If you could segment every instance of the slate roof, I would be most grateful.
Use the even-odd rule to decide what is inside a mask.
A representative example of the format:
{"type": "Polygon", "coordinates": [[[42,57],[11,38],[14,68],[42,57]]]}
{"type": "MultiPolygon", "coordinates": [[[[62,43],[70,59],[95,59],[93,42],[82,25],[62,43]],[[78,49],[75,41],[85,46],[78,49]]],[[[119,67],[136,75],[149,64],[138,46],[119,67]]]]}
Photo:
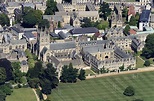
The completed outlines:
{"type": "Polygon", "coordinates": [[[64,39],[68,37],[69,36],[62,31],[61,30],[58,34],[60,38],[64,39]]]}
{"type": "Polygon", "coordinates": [[[86,52],[86,51],[90,53],[103,52],[112,50],[114,49],[103,49],[105,48],[101,45],[97,45],[93,46],[83,47],[83,51],[86,52]]]}
{"type": "Polygon", "coordinates": [[[75,28],[70,31],[72,35],[73,34],[80,34],[93,33],[98,33],[99,31],[97,28],[93,27],[89,27],[87,28],[75,28]]]}
{"type": "Polygon", "coordinates": [[[150,13],[152,11],[148,10],[143,10],[140,16],[140,17],[139,21],[142,22],[148,22],[149,21],[150,13]]]}
{"type": "Polygon", "coordinates": [[[31,31],[26,31],[25,33],[24,31],[24,36],[28,38],[35,38],[35,37],[32,33],[31,31]]]}
{"type": "Polygon", "coordinates": [[[10,40],[10,43],[13,44],[26,44],[26,40],[24,39],[20,40],[10,40]]]}
{"type": "Polygon", "coordinates": [[[115,47],[114,52],[120,56],[122,58],[129,58],[129,55],[127,54],[119,48],[117,47],[115,47]]]}
{"type": "Polygon", "coordinates": [[[92,45],[98,44],[96,45],[101,44],[109,43],[109,40],[93,40],[91,41],[87,41],[79,42],[79,46],[83,46],[92,45]]]}
{"type": "Polygon", "coordinates": [[[10,28],[18,33],[22,33],[23,31],[18,28],[14,27],[12,27],[10,28]]]}
{"type": "Polygon", "coordinates": [[[68,41],[70,42],[58,43],[51,43],[50,46],[50,50],[58,50],[67,49],[76,48],[76,45],[74,41],[68,41]]]}

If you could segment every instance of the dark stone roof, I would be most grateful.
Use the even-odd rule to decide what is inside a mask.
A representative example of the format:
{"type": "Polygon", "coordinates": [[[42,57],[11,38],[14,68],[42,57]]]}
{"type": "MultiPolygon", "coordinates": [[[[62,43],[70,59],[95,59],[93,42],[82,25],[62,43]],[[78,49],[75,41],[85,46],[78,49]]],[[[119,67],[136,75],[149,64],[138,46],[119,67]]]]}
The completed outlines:
{"type": "Polygon", "coordinates": [[[52,32],[49,34],[53,37],[59,37],[59,35],[52,32]]]}
{"type": "Polygon", "coordinates": [[[58,34],[61,39],[69,38],[68,37],[68,35],[61,31],[58,33],[58,34]]]}
{"type": "Polygon", "coordinates": [[[120,56],[122,58],[129,58],[129,55],[127,54],[119,48],[117,47],[115,47],[114,52],[120,56]]]}
{"type": "Polygon", "coordinates": [[[24,36],[28,38],[35,38],[35,37],[32,33],[32,31],[26,31],[25,33],[24,31],[24,36]]]}
{"type": "Polygon", "coordinates": [[[140,16],[140,17],[139,21],[142,22],[148,22],[150,16],[150,12],[152,11],[148,10],[143,10],[140,16]]]}
{"type": "Polygon", "coordinates": [[[70,31],[71,34],[80,34],[93,33],[98,33],[99,31],[97,28],[93,27],[89,27],[87,28],[75,28],[71,30],[70,31]]]}
{"type": "Polygon", "coordinates": [[[58,50],[67,49],[76,48],[76,45],[74,41],[68,41],[70,42],[58,43],[51,43],[50,45],[50,49],[53,50],[58,50]]]}
{"type": "Polygon", "coordinates": [[[23,31],[18,28],[14,27],[12,27],[10,28],[18,33],[22,33],[23,31]]]}

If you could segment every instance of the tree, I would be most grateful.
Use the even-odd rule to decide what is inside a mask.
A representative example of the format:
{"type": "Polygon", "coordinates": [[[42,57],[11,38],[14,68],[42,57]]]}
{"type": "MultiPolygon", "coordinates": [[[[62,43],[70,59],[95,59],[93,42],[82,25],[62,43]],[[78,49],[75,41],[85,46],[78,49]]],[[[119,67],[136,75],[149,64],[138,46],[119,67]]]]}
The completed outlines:
{"type": "Polygon", "coordinates": [[[124,69],[124,63],[123,65],[119,67],[120,71],[123,71],[124,69]]]}
{"type": "Polygon", "coordinates": [[[92,23],[90,19],[88,18],[84,18],[83,21],[85,23],[80,26],[82,27],[92,27],[92,23]]]}
{"type": "Polygon", "coordinates": [[[34,68],[30,68],[28,71],[27,75],[29,76],[27,77],[34,78],[38,78],[41,72],[42,74],[43,70],[42,63],[43,62],[39,61],[37,63],[36,61],[34,68]]]}
{"type": "Polygon", "coordinates": [[[138,12],[137,12],[136,11],[135,18],[138,23],[140,15],[138,12]]]}
{"type": "Polygon", "coordinates": [[[109,22],[107,21],[101,21],[97,26],[98,29],[103,29],[104,30],[109,27],[109,22]]]}
{"type": "Polygon", "coordinates": [[[109,4],[105,2],[102,2],[104,3],[100,5],[100,11],[99,9],[100,15],[100,17],[104,18],[104,20],[107,20],[107,18],[110,14],[111,16],[111,11],[112,11],[110,7],[109,9],[109,4]]]}
{"type": "Polygon", "coordinates": [[[137,24],[136,18],[133,16],[131,16],[130,20],[129,25],[136,26],[137,24]]]}
{"type": "Polygon", "coordinates": [[[39,30],[40,29],[41,29],[45,30],[43,29],[48,28],[50,27],[49,21],[46,19],[44,19],[40,21],[38,25],[39,30]]]}
{"type": "Polygon", "coordinates": [[[44,71],[39,77],[40,78],[40,82],[42,89],[42,93],[46,94],[50,94],[52,89],[56,88],[58,85],[59,81],[57,77],[55,76],[57,76],[56,71],[56,70],[50,62],[49,64],[48,62],[47,67],[44,71]]]}
{"type": "Polygon", "coordinates": [[[150,61],[149,60],[145,60],[144,65],[144,66],[148,67],[146,66],[150,66],[150,61]]]}
{"type": "Polygon", "coordinates": [[[4,68],[2,67],[0,67],[0,84],[4,83],[6,80],[6,76],[7,78],[6,73],[6,72],[4,68]]]}
{"type": "Polygon", "coordinates": [[[43,13],[39,10],[35,10],[30,8],[25,8],[24,12],[23,13],[23,21],[22,25],[23,27],[27,27],[28,28],[33,27],[37,24],[42,20],[43,13]]]}
{"type": "Polygon", "coordinates": [[[103,65],[103,68],[100,69],[100,73],[102,74],[107,72],[106,71],[103,65]]]}
{"type": "Polygon", "coordinates": [[[6,26],[4,25],[9,26],[10,26],[10,21],[7,15],[3,13],[1,13],[0,16],[0,25],[2,26],[6,26]]]}
{"type": "Polygon", "coordinates": [[[0,92],[0,101],[5,101],[6,95],[1,89],[0,92]]]}
{"type": "Polygon", "coordinates": [[[71,63],[68,68],[67,64],[66,66],[65,64],[62,69],[62,74],[60,78],[61,82],[68,83],[66,82],[71,83],[75,83],[77,80],[77,75],[78,69],[74,68],[73,67],[71,63]]]}
{"type": "Polygon", "coordinates": [[[85,80],[86,79],[85,74],[85,70],[81,69],[80,72],[79,76],[77,77],[81,80],[85,80]]]}
{"type": "Polygon", "coordinates": [[[33,79],[29,79],[28,83],[31,88],[38,88],[38,86],[40,82],[39,78],[31,78],[33,79]]]}
{"type": "Polygon", "coordinates": [[[12,95],[10,94],[14,91],[11,89],[12,88],[8,86],[10,85],[5,84],[0,86],[0,90],[2,91],[7,95],[12,95]]]}
{"type": "Polygon", "coordinates": [[[124,95],[129,96],[133,96],[135,93],[134,88],[132,86],[128,86],[123,93],[124,95]]]}
{"type": "Polygon", "coordinates": [[[127,24],[125,28],[124,27],[124,32],[125,34],[129,34],[130,28],[129,24],[128,26],[127,24]]]}
{"type": "Polygon", "coordinates": [[[147,36],[145,43],[145,45],[142,52],[142,56],[143,56],[148,59],[149,58],[153,58],[154,56],[154,34],[151,34],[147,36]]]}
{"type": "Polygon", "coordinates": [[[58,21],[58,28],[61,28],[61,23],[62,22],[58,21]]]}
{"type": "Polygon", "coordinates": [[[58,4],[53,0],[47,0],[46,5],[47,7],[45,11],[44,15],[53,15],[57,9],[56,5],[58,4]]]}
{"type": "Polygon", "coordinates": [[[125,7],[122,11],[122,17],[127,17],[128,11],[129,10],[125,7]]]}

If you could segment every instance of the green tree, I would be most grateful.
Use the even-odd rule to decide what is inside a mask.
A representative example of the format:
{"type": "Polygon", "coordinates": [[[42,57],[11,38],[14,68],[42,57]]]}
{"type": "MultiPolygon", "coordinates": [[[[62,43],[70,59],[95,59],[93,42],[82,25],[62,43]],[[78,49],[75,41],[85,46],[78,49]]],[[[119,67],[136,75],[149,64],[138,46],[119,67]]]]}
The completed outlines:
{"type": "Polygon", "coordinates": [[[85,70],[81,69],[80,72],[79,76],[77,77],[81,80],[85,80],[86,79],[85,74],[85,70]]]}
{"type": "Polygon", "coordinates": [[[104,20],[107,20],[107,17],[111,15],[111,11],[112,11],[110,7],[109,9],[109,4],[105,2],[102,2],[104,3],[100,5],[100,11],[99,9],[100,15],[100,17],[104,18],[104,20]]]}
{"type": "Polygon", "coordinates": [[[133,96],[135,93],[135,91],[133,87],[132,86],[128,86],[123,93],[124,95],[129,96],[133,96]]]}
{"type": "Polygon", "coordinates": [[[6,76],[7,78],[6,73],[6,72],[4,68],[2,67],[0,67],[0,84],[5,82],[6,80],[6,76]]]}
{"type": "Polygon", "coordinates": [[[92,27],[93,26],[91,20],[88,18],[84,18],[83,21],[84,23],[80,26],[83,27],[92,27]]]}
{"type": "Polygon", "coordinates": [[[62,22],[58,21],[58,28],[61,28],[61,23],[62,22]]]}
{"type": "Polygon", "coordinates": [[[2,26],[6,26],[4,25],[9,26],[10,26],[10,21],[7,15],[3,13],[1,13],[0,16],[0,25],[2,26]]]}
{"type": "Polygon", "coordinates": [[[128,11],[129,10],[125,7],[122,11],[122,17],[127,17],[128,11]]]}
{"type": "Polygon", "coordinates": [[[133,16],[131,16],[130,20],[129,25],[136,26],[137,24],[136,18],[133,16]]]}
{"type": "Polygon", "coordinates": [[[100,72],[101,74],[106,73],[105,67],[103,66],[104,67],[100,69],[100,72]]]}
{"type": "Polygon", "coordinates": [[[39,78],[31,78],[33,79],[29,79],[28,83],[31,88],[38,88],[38,86],[40,82],[39,78]]]}
{"type": "Polygon", "coordinates": [[[138,12],[136,12],[135,17],[136,21],[138,22],[140,15],[138,12]]]}
{"type": "Polygon", "coordinates": [[[43,14],[42,13],[40,10],[35,10],[28,8],[27,7],[23,13],[23,21],[22,26],[26,27],[30,28],[28,27],[33,27],[41,21],[42,19],[43,14]]]}
{"type": "Polygon", "coordinates": [[[68,83],[66,82],[71,83],[75,83],[77,81],[77,77],[78,69],[74,68],[73,67],[70,63],[69,67],[66,65],[65,64],[63,68],[62,69],[62,74],[60,78],[61,82],[68,83]]]}
{"type": "Polygon", "coordinates": [[[130,28],[129,24],[128,26],[127,24],[125,28],[124,27],[124,32],[125,34],[129,34],[130,28]]]}
{"type": "Polygon", "coordinates": [[[149,60],[145,60],[144,65],[144,66],[148,67],[146,66],[150,66],[150,61],[149,60]]]}
{"type": "Polygon", "coordinates": [[[145,43],[145,45],[142,52],[142,56],[144,56],[146,58],[153,58],[154,56],[154,34],[151,34],[147,36],[145,43]]]}
{"type": "Polygon", "coordinates": [[[123,71],[124,69],[124,63],[123,65],[119,67],[120,71],[123,71]]]}
{"type": "Polygon", "coordinates": [[[0,101],[6,101],[5,98],[6,98],[6,94],[1,90],[0,91],[0,101]]]}
{"type": "Polygon", "coordinates": [[[53,66],[53,65],[49,63],[48,62],[47,67],[44,71],[45,72],[41,73],[40,77],[38,78],[40,78],[40,82],[42,89],[42,93],[46,94],[50,94],[52,89],[56,88],[56,86],[58,86],[59,81],[57,77],[56,70],[53,66]]]}
{"type": "Polygon", "coordinates": [[[12,95],[10,94],[14,91],[11,89],[12,88],[8,86],[10,85],[5,84],[0,86],[0,90],[4,92],[2,93],[5,93],[7,95],[12,95]]]}
{"type": "Polygon", "coordinates": [[[46,19],[44,19],[40,21],[38,25],[38,28],[41,29],[49,28],[50,26],[49,21],[46,19]]]}
{"type": "Polygon", "coordinates": [[[57,9],[56,5],[58,4],[53,0],[47,0],[46,5],[47,7],[45,11],[44,15],[53,15],[57,9]]]}

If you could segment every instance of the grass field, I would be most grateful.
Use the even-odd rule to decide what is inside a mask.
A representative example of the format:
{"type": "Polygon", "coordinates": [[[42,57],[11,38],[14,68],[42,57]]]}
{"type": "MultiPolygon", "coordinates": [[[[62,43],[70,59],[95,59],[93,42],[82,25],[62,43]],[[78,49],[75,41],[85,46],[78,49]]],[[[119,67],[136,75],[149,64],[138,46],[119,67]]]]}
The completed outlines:
{"type": "Polygon", "coordinates": [[[19,89],[14,89],[12,94],[10,95],[12,96],[7,96],[6,101],[36,101],[36,98],[34,92],[33,93],[32,89],[28,88],[21,88],[19,89]]]}
{"type": "Polygon", "coordinates": [[[136,59],[136,66],[137,68],[141,68],[144,67],[144,61],[140,58],[137,56],[136,59]]]}
{"type": "Polygon", "coordinates": [[[88,69],[86,71],[85,69],[85,74],[87,77],[90,73],[90,75],[94,75],[93,71],[89,69],[88,69]]]}
{"type": "Polygon", "coordinates": [[[59,87],[52,91],[52,94],[48,96],[51,101],[131,101],[138,98],[143,100],[146,101],[154,101],[154,72],[146,72],[142,73],[130,74],[114,76],[106,77],[91,79],[83,81],[80,81],[74,84],[65,84],[61,83],[60,82],[59,87]],[[135,89],[135,95],[132,97],[128,97],[123,95],[123,93],[124,89],[128,86],[133,86],[135,89]]]}

